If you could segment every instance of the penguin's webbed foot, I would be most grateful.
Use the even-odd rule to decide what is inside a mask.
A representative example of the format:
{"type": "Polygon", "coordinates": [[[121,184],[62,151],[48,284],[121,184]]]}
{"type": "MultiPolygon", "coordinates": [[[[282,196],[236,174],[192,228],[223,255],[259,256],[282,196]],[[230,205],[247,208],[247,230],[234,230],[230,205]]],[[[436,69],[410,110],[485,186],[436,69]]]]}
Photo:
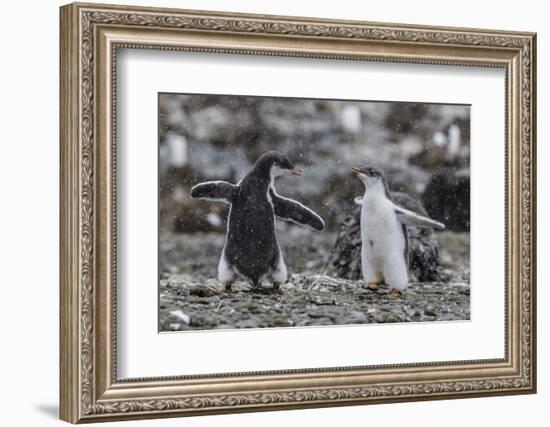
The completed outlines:
{"type": "Polygon", "coordinates": [[[393,298],[403,295],[402,291],[399,290],[395,288],[390,288],[388,295],[393,298]]]}
{"type": "Polygon", "coordinates": [[[272,288],[271,288],[274,293],[281,293],[281,283],[277,282],[273,282],[272,288]]]}
{"type": "Polygon", "coordinates": [[[370,282],[372,283],[365,283],[363,286],[364,289],[367,289],[375,291],[379,289],[380,287],[380,283],[374,282],[370,282]]]}

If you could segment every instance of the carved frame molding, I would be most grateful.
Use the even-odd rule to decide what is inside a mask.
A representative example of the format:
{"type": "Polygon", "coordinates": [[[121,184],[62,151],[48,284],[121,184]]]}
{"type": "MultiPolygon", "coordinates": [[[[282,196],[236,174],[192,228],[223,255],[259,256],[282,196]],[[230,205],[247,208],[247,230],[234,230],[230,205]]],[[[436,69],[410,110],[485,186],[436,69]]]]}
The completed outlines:
{"type": "Polygon", "coordinates": [[[535,34],[525,33],[298,18],[85,4],[71,4],[61,8],[61,245],[61,419],[74,422],[354,404],[476,396],[504,393],[534,393],[536,380],[535,299],[536,237],[535,134],[535,34]],[[116,377],[116,249],[116,154],[114,148],[116,124],[116,51],[120,47],[288,56],[356,60],[503,67],[507,74],[506,103],[507,107],[506,228],[506,357],[501,360],[474,361],[374,367],[356,367],[167,378],[147,378],[120,382],[116,377]]]}

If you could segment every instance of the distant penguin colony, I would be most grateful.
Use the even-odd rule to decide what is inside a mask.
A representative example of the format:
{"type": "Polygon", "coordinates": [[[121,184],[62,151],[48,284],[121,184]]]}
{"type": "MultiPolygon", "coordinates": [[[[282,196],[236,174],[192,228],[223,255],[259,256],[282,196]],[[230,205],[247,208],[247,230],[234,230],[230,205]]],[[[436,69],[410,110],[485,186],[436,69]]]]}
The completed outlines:
{"type": "MultiPolygon", "coordinates": [[[[251,171],[237,185],[222,181],[205,182],[192,187],[191,197],[223,202],[230,204],[226,240],[218,265],[218,280],[229,290],[238,275],[248,278],[254,290],[260,289],[265,280],[270,281],[275,289],[287,281],[288,274],[281,249],[278,244],[275,232],[275,217],[318,230],[324,230],[324,223],[320,216],[299,202],[279,195],[274,188],[274,178],[282,173],[297,175],[302,174],[284,153],[270,151],[259,157],[251,171]]],[[[377,290],[382,282],[388,285],[392,295],[398,294],[408,288],[409,244],[407,226],[430,227],[440,230],[445,228],[444,224],[397,205],[392,198],[383,172],[377,168],[367,165],[351,168],[365,186],[364,196],[355,199],[355,203],[361,205],[361,266],[365,289],[377,290]]]]}
{"type": "Polygon", "coordinates": [[[409,248],[407,226],[431,227],[441,230],[445,228],[443,224],[412,211],[396,205],[391,196],[386,179],[382,171],[368,165],[360,167],[355,167],[351,169],[360,178],[364,185],[365,192],[363,197],[354,199],[356,203],[362,206],[360,223],[362,244],[361,251],[361,260],[362,272],[366,288],[376,290],[382,282],[390,286],[390,294],[397,294],[408,287],[409,248]]]}
{"type": "Polygon", "coordinates": [[[301,171],[297,169],[285,154],[271,151],[259,157],[251,171],[236,185],[222,181],[214,181],[198,184],[191,189],[191,197],[223,202],[231,204],[227,224],[227,233],[225,245],[222,251],[218,266],[218,280],[229,290],[237,275],[241,275],[249,280],[254,290],[261,289],[263,281],[270,280],[275,290],[287,280],[287,269],[275,233],[275,217],[301,225],[308,226],[316,230],[324,230],[324,223],[320,216],[299,202],[279,195],[275,190],[274,178],[284,172],[294,175],[300,175],[301,171]]]}

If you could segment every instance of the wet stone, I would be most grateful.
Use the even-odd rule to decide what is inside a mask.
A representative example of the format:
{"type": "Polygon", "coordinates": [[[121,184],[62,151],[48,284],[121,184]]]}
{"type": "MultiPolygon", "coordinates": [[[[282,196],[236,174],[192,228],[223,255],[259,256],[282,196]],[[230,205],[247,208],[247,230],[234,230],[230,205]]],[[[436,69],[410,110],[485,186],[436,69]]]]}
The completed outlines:
{"type": "Polygon", "coordinates": [[[377,323],[382,323],[386,322],[388,315],[388,313],[383,311],[376,311],[372,313],[370,313],[371,318],[377,323]]]}
{"type": "Polygon", "coordinates": [[[436,316],[438,315],[438,311],[434,305],[430,304],[429,304],[425,307],[424,312],[425,314],[429,316],[436,316]]]}
{"type": "Polygon", "coordinates": [[[329,296],[318,296],[311,298],[311,300],[310,300],[313,304],[320,305],[335,305],[335,299],[329,296]]]}
{"type": "Polygon", "coordinates": [[[219,322],[215,319],[207,315],[194,315],[194,316],[190,318],[190,325],[194,327],[208,327],[210,328],[217,325],[219,322]]]}

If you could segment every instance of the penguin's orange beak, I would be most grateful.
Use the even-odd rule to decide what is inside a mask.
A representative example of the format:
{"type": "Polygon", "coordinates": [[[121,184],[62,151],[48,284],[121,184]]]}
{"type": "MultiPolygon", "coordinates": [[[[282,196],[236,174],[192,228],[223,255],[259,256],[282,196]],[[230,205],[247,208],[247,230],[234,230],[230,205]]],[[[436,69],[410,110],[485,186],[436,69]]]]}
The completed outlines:
{"type": "Polygon", "coordinates": [[[353,173],[360,174],[364,174],[364,171],[360,168],[356,167],[352,167],[351,169],[353,173]]]}
{"type": "Polygon", "coordinates": [[[293,168],[289,169],[290,174],[298,176],[300,176],[302,172],[300,169],[296,168],[293,168]]]}

